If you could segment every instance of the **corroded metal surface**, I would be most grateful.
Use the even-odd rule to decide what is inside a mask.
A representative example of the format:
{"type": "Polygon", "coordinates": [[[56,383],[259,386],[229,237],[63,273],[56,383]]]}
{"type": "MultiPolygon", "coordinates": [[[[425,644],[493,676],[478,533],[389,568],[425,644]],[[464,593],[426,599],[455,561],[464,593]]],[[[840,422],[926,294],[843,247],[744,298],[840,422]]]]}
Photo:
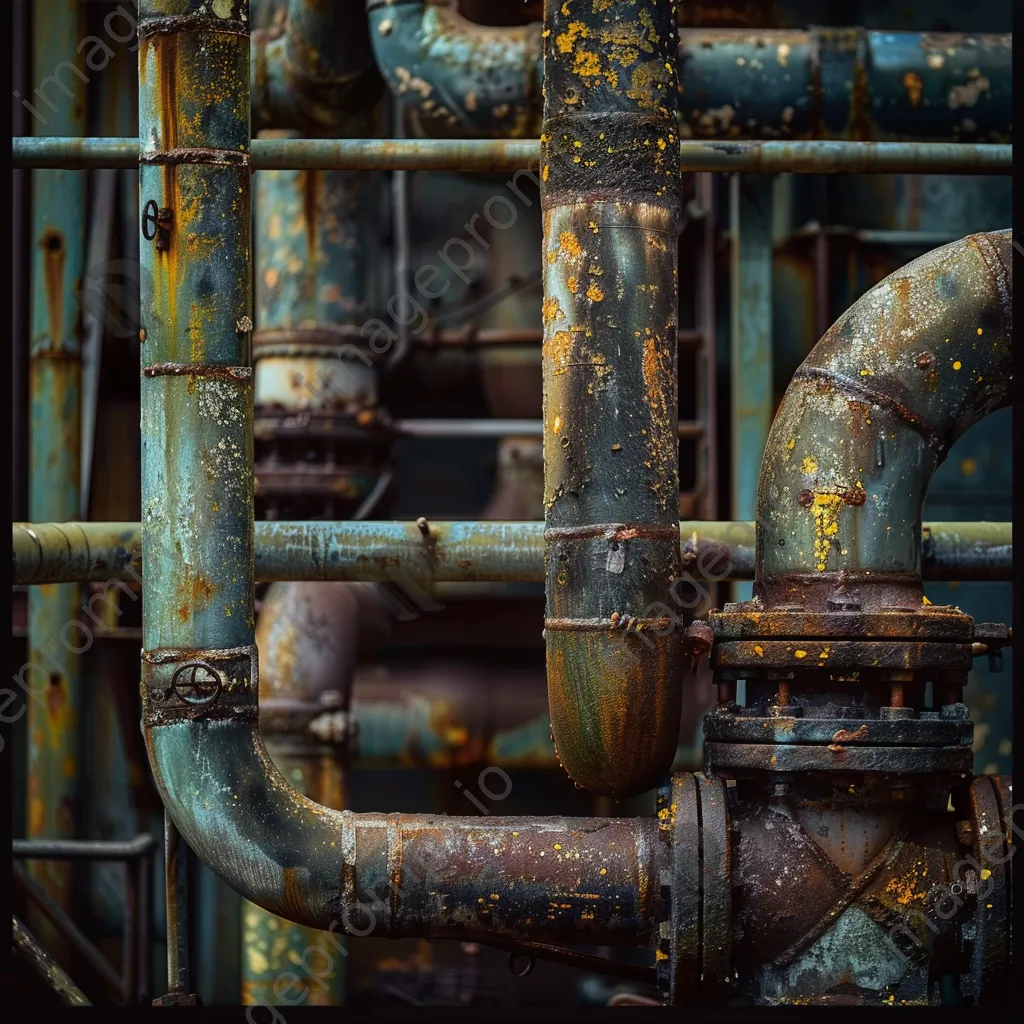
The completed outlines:
{"type": "Polygon", "coordinates": [[[359,509],[379,479],[392,435],[370,415],[378,400],[376,360],[378,351],[359,330],[365,324],[385,326],[369,317],[381,302],[374,273],[380,261],[380,246],[373,220],[381,201],[380,179],[372,173],[309,170],[260,172],[256,177],[256,331],[253,336],[255,371],[255,404],[256,514],[262,519],[343,518],[359,509]]]}
{"type": "MultiPolygon", "coordinates": [[[[415,522],[259,522],[255,523],[256,580],[261,581],[290,580],[389,580],[397,572],[433,582],[543,581],[543,525],[537,522],[430,522],[428,542],[415,522]]],[[[141,544],[139,523],[16,523],[12,524],[13,584],[39,584],[78,581],[140,580],[141,544]]],[[[922,534],[922,568],[925,581],[1009,580],[1012,568],[1012,523],[925,523],[922,534]]],[[[754,570],[753,523],[680,522],[683,569],[694,581],[752,579],[754,570]]],[[[731,616],[729,628],[749,637],[769,626],[762,613],[731,616]]],[[[813,621],[813,612],[798,613],[802,622],[813,621]]],[[[868,629],[866,617],[857,616],[858,629],[868,629]]]]}
{"type": "Polygon", "coordinates": [[[249,137],[247,2],[218,6],[219,14],[205,13],[207,4],[143,4],[140,13],[140,137],[147,160],[140,168],[141,201],[170,211],[170,237],[163,250],[144,237],[140,242],[143,267],[142,317],[143,549],[147,568],[144,622],[144,649],[241,646],[252,642],[252,372],[250,364],[251,308],[248,144],[249,137]],[[211,154],[201,162],[176,164],[174,157],[184,147],[211,154]]]}
{"type": "Polygon", "coordinates": [[[872,593],[885,595],[884,607],[899,607],[903,589],[910,608],[920,607],[920,508],[933,472],[951,445],[973,422],[1009,401],[1011,375],[1011,233],[1007,231],[971,236],[922,256],[870,290],[830,329],[795,374],[770,432],[759,489],[757,547],[759,561],[756,593],[767,607],[790,602],[796,585],[805,608],[813,592],[841,587],[839,572],[861,574],[857,582],[844,591],[860,594],[862,610],[874,608],[872,593]]]}
{"type": "MultiPolygon", "coordinates": [[[[732,811],[736,856],[733,868],[736,936],[734,994],[761,1004],[807,1004],[839,997],[857,1004],[935,1005],[950,999],[950,987],[934,985],[934,979],[946,974],[964,999],[977,1000],[977,962],[983,914],[994,912],[994,859],[984,860],[976,840],[981,824],[988,825],[996,848],[1009,834],[993,801],[987,822],[964,791],[954,793],[957,811],[945,809],[949,790],[907,787],[907,780],[883,780],[864,788],[849,777],[850,784],[813,788],[797,781],[773,786],[774,794],[739,783],[732,811]]],[[[992,792],[992,779],[975,778],[969,793],[992,792]]],[[[1003,971],[1008,964],[1000,951],[991,960],[1003,971]]],[[[998,927],[989,934],[1000,943],[998,927]]]]}
{"type": "MultiPolygon", "coordinates": [[[[684,140],[679,144],[681,169],[685,172],[705,171],[770,173],[949,174],[1008,175],[1012,169],[1012,146],[999,144],[944,143],[882,143],[838,141],[708,141],[684,140]]],[[[252,143],[252,168],[259,170],[319,169],[324,170],[421,170],[475,172],[524,172],[537,164],[541,146],[537,139],[254,139],[252,143]]],[[[23,168],[37,167],[74,168],[135,167],[139,149],[137,139],[79,138],[14,138],[13,143],[13,166],[23,168]]]]}
{"type": "Polygon", "coordinates": [[[61,967],[39,944],[18,918],[14,915],[12,924],[13,949],[19,953],[55,993],[63,1005],[72,1006],[87,1006],[92,1004],[61,967]]]}
{"type": "Polygon", "coordinates": [[[558,757],[576,783],[595,792],[625,796],[651,788],[669,770],[677,743],[680,708],[678,632],[659,628],[671,584],[679,571],[677,394],[677,244],[680,180],[676,160],[675,4],[667,0],[639,9],[550,0],[545,6],[545,113],[541,171],[544,226],[544,374],[546,642],[551,719],[558,757]],[[646,631],[643,643],[623,638],[619,623],[628,620],[646,631]]]}
{"type": "Polygon", "coordinates": [[[421,936],[486,941],[488,937],[534,937],[573,944],[644,945],[651,940],[660,873],[667,865],[668,845],[660,839],[657,818],[462,818],[443,816],[344,813],[342,817],[343,889],[349,911],[342,920],[350,934],[384,937],[421,936]]]}
{"type": "Polygon", "coordinates": [[[946,139],[952,141],[1008,142],[1011,134],[1011,99],[1012,36],[1004,35],[870,31],[860,28],[815,27],[807,31],[779,30],[680,29],[683,132],[698,138],[946,139]]]}
{"type": "MultiPolygon", "coordinates": [[[[60,521],[79,517],[81,477],[81,285],[85,255],[85,175],[79,171],[36,171],[32,177],[31,343],[29,356],[30,442],[29,467],[29,514],[38,521],[60,521]]],[[[28,791],[26,834],[29,838],[71,838],[76,826],[79,743],[80,655],[91,646],[91,634],[79,624],[81,591],[74,583],[35,588],[29,595],[28,663],[16,677],[31,698],[27,701],[28,791]]],[[[60,0],[56,3],[33,3],[32,78],[40,80],[58,64],[70,86],[57,79],[65,93],[55,105],[49,98],[46,119],[33,122],[58,136],[82,135],[86,126],[86,76],[76,49],[83,35],[84,17],[79,0],[60,0]]],[[[71,878],[66,863],[31,864],[30,872],[62,907],[69,905],[71,878]]],[[[57,950],[53,928],[33,915],[27,922],[47,947],[57,950]]],[[[44,96],[49,78],[35,96],[44,96]]]]}
{"type": "Polygon", "coordinates": [[[535,137],[540,126],[541,90],[541,24],[522,26],[492,27],[475,24],[462,17],[454,8],[425,3],[421,0],[372,0],[367,4],[372,42],[378,65],[394,96],[401,101],[428,135],[502,136],[512,138],[535,137]]]}

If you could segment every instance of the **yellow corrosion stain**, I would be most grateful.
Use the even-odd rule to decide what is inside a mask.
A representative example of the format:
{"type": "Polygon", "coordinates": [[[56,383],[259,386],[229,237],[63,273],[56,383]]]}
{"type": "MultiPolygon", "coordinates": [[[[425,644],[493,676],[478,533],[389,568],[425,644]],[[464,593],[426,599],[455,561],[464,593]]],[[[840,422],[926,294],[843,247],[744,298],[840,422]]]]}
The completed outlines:
{"type": "Polygon", "coordinates": [[[831,540],[838,532],[838,517],[844,501],[840,494],[820,493],[815,495],[810,509],[814,522],[815,531],[814,550],[817,571],[825,570],[831,540]]]}
{"type": "Polygon", "coordinates": [[[560,307],[558,300],[555,298],[547,298],[543,300],[542,309],[542,319],[544,323],[549,323],[555,320],[564,319],[564,314],[560,307]]]}
{"type": "Polygon", "coordinates": [[[962,363],[958,360],[953,362],[952,367],[954,371],[958,371],[962,368],[962,363]]]}
{"type": "Polygon", "coordinates": [[[591,283],[586,292],[586,297],[592,301],[599,302],[603,300],[604,296],[603,292],[595,283],[591,283]]]}
{"type": "Polygon", "coordinates": [[[763,647],[760,645],[755,645],[754,650],[755,654],[759,657],[763,657],[764,651],[763,647]]]}
{"type": "Polygon", "coordinates": [[[810,475],[816,473],[818,469],[818,465],[815,458],[812,456],[808,456],[803,459],[801,466],[801,471],[806,474],[810,475]]]}
{"type": "Polygon", "coordinates": [[[578,258],[582,253],[582,248],[576,236],[570,231],[564,231],[560,234],[559,241],[559,251],[571,258],[578,258]]]}
{"type": "Polygon", "coordinates": [[[912,107],[919,106],[921,99],[923,87],[923,83],[919,75],[916,72],[910,71],[903,76],[903,83],[904,87],[907,91],[909,100],[912,107]]]}
{"type": "Polygon", "coordinates": [[[589,35],[589,31],[586,25],[579,21],[569,22],[566,32],[559,34],[556,38],[556,45],[559,51],[566,54],[571,52],[577,39],[586,39],[589,35]]]}
{"type": "Polygon", "coordinates": [[[561,430],[563,421],[560,415],[556,415],[554,419],[553,426],[553,433],[557,435],[561,430]]]}
{"type": "Polygon", "coordinates": [[[804,659],[807,655],[807,651],[800,649],[794,651],[794,656],[798,659],[804,659]]]}
{"type": "Polygon", "coordinates": [[[544,343],[544,354],[550,359],[554,374],[559,375],[567,372],[571,351],[571,332],[564,330],[556,331],[550,340],[544,343]]]}

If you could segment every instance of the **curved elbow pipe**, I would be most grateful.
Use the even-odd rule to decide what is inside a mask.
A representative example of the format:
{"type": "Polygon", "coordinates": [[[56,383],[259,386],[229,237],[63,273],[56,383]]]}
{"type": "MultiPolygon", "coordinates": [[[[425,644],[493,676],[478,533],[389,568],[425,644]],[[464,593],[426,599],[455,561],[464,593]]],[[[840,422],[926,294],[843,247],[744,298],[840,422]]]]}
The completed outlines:
{"type": "Polygon", "coordinates": [[[541,105],[541,27],[539,22],[520,27],[483,27],[464,19],[452,8],[430,5],[421,0],[367,0],[370,34],[378,66],[394,96],[414,111],[422,128],[430,136],[534,138],[539,134],[541,105]]]}
{"type": "Polygon", "coordinates": [[[652,788],[670,769],[678,742],[681,708],[679,677],[680,635],[668,601],[679,572],[677,394],[677,260],[680,177],[676,149],[675,4],[661,0],[638,11],[625,5],[548,4],[545,28],[545,118],[542,148],[544,255],[543,348],[545,503],[546,644],[549,704],[558,759],[579,787],[610,796],[626,797],[652,788]],[[635,39],[644,56],[629,73],[616,71],[621,39],[635,39]]]}
{"type": "Polygon", "coordinates": [[[831,327],[794,375],[770,430],[758,485],[755,594],[767,607],[788,603],[795,593],[818,587],[833,605],[856,604],[863,610],[921,605],[921,511],[932,476],[954,442],[977,420],[1010,402],[1012,379],[1012,234],[1009,230],[971,235],[920,257],[873,287],[831,327]]]}
{"type": "Polygon", "coordinates": [[[252,31],[251,91],[254,129],[295,129],[315,135],[335,136],[345,131],[371,135],[375,108],[383,91],[370,46],[364,0],[333,0],[329,4],[316,0],[287,0],[287,15],[282,24],[275,11],[258,12],[275,22],[269,28],[252,31]]]}

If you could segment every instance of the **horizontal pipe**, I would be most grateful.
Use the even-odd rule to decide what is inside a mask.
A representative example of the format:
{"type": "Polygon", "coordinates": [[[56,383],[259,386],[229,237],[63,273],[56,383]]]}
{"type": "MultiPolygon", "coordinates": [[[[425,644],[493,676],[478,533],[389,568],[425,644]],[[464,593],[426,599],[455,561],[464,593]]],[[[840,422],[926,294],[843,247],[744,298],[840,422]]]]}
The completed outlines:
{"type": "Polygon", "coordinates": [[[145,857],[155,849],[157,841],[151,834],[143,833],[130,840],[122,841],[82,840],[12,840],[13,854],[15,859],[74,861],[80,860],[101,861],[127,861],[145,857]]]}
{"type": "MultiPolygon", "coordinates": [[[[835,141],[684,141],[680,142],[681,171],[688,172],[1001,174],[1012,174],[1012,145],[1004,144],[920,143],[882,143],[835,141]]],[[[540,159],[539,140],[480,139],[254,139],[251,143],[251,167],[256,170],[401,170],[511,173],[530,170],[540,159]]],[[[12,140],[14,168],[69,168],[74,169],[133,168],[139,165],[139,140],[131,138],[88,138],[17,137],[12,140]]]]}
{"type": "MultiPolygon", "coordinates": [[[[543,522],[429,522],[427,538],[416,522],[361,521],[265,522],[255,523],[255,565],[257,581],[307,580],[395,581],[403,578],[431,582],[543,582],[543,522]]],[[[141,581],[140,527],[138,523],[12,524],[13,584],[141,581]]],[[[925,581],[1006,581],[1012,578],[1012,523],[924,523],[921,564],[925,581]]],[[[754,572],[753,523],[682,521],[680,527],[684,570],[694,580],[751,580],[754,572]]]]}
{"type": "MultiPolygon", "coordinates": [[[[497,438],[516,437],[543,437],[544,425],[542,420],[460,419],[410,419],[396,421],[394,425],[398,433],[409,436],[438,438],[493,437],[497,438]]],[[[678,424],[677,433],[679,437],[698,437],[703,435],[704,429],[700,422],[684,421],[678,424]]]]}

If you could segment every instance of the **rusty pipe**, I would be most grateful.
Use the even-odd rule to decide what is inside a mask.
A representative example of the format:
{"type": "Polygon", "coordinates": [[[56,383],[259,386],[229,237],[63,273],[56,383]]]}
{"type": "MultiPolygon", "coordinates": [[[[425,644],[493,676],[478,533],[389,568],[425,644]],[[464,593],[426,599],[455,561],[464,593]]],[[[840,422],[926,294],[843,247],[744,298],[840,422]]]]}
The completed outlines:
{"type": "Polygon", "coordinates": [[[260,23],[270,25],[252,30],[251,92],[254,127],[299,129],[313,135],[333,136],[363,131],[373,126],[374,111],[384,90],[370,44],[364,0],[280,0],[277,11],[260,11],[260,23]]]}
{"type": "Polygon", "coordinates": [[[681,706],[678,631],[662,628],[670,587],[679,572],[677,393],[677,246],[680,182],[675,115],[676,79],[675,2],[661,0],[640,9],[549,0],[544,9],[545,113],[541,169],[544,240],[543,362],[547,675],[553,732],[560,762],[578,785],[603,795],[628,796],[653,787],[668,771],[676,749],[681,706]],[[628,621],[636,624],[632,635],[623,634],[628,621]]]}
{"type": "Polygon", "coordinates": [[[469,22],[453,7],[428,4],[421,0],[367,0],[370,34],[378,66],[394,96],[409,111],[425,134],[436,136],[531,138],[537,135],[541,102],[541,27],[539,23],[513,27],[488,27],[469,22]]]}
{"type": "Polygon", "coordinates": [[[921,607],[921,523],[923,503],[934,472],[956,440],[977,420],[1009,403],[1012,383],[1012,235],[1009,230],[969,236],[919,257],[872,288],[831,327],[797,371],[781,402],[768,438],[759,480],[756,531],[755,596],[767,605],[792,602],[798,594],[857,590],[862,611],[905,604],[910,611],[921,607]]]}

